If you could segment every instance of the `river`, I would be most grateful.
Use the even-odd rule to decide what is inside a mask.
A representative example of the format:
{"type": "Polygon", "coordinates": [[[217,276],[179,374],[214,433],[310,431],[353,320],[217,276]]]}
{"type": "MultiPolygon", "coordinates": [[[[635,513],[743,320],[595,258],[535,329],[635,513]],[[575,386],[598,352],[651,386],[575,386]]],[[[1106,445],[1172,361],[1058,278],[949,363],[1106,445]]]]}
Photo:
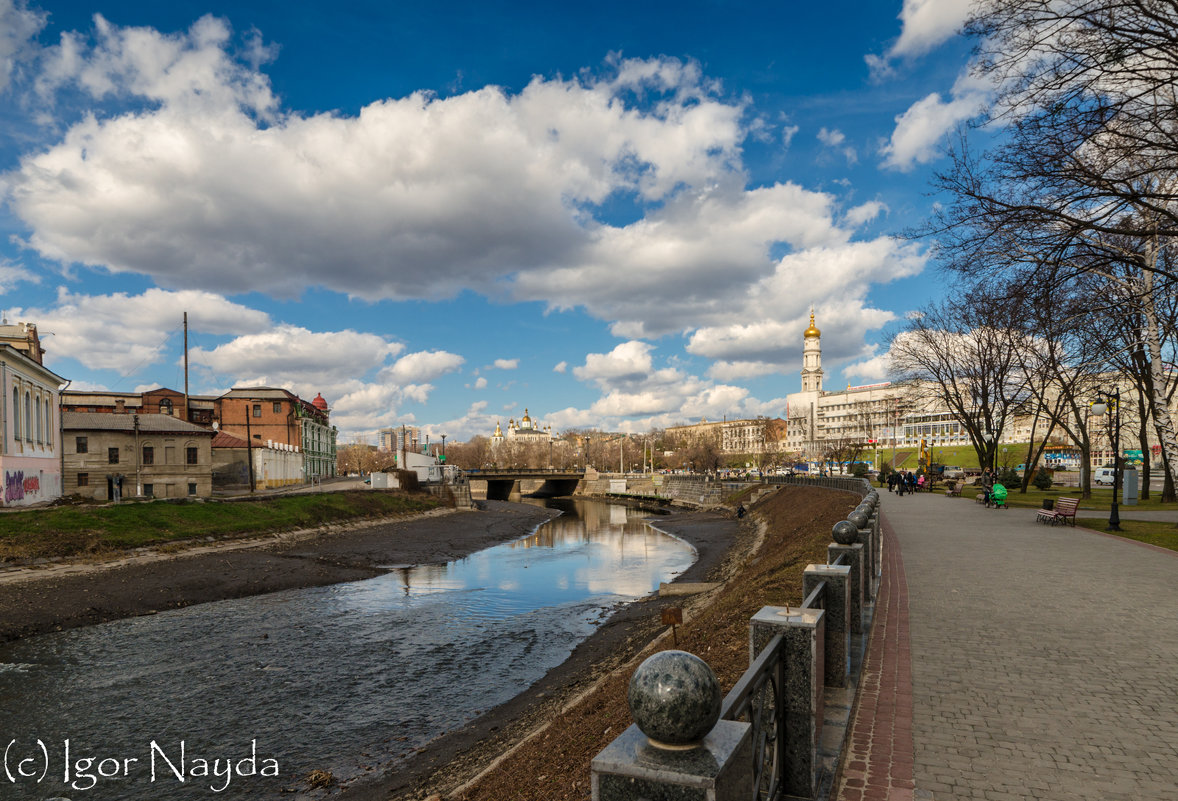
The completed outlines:
{"type": "Polygon", "coordinates": [[[558,664],[619,605],[634,601],[686,570],[696,560],[693,547],[642,522],[649,513],[594,501],[551,500],[563,513],[528,536],[443,565],[391,566],[389,574],[369,580],[212,603],[0,645],[0,746],[5,748],[0,798],[40,800],[57,796],[92,799],[298,798],[311,770],[330,771],[339,781],[390,768],[433,739],[521,692],[558,664]]]}

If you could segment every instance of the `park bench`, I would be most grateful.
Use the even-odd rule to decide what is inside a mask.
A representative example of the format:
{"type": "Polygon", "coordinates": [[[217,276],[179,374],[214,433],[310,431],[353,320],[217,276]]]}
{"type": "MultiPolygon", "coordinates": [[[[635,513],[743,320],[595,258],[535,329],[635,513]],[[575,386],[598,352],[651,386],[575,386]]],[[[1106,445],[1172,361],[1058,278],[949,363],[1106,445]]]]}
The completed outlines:
{"type": "Polygon", "coordinates": [[[965,482],[951,482],[946,489],[946,495],[950,497],[960,496],[965,482]]]}
{"type": "Polygon", "coordinates": [[[1056,503],[1054,509],[1039,509],[1036,518],[1037,522],[1054,525],[1061,522],[1066,523],[1070,522],[1074,527],[1079,498],[1061,497],[1056,503]]]}

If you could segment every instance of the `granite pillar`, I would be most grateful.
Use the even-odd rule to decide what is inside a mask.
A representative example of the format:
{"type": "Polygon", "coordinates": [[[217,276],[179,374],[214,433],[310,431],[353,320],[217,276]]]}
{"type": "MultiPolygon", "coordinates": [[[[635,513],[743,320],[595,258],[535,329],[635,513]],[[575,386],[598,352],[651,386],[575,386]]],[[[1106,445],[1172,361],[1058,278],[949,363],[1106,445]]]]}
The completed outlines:
{"type": "Polygon", "coordinates": [[[863,565],[862,569],[863,577],[862,590],[864,603],[872,603],[874,599],[874,587],[875,567],[874,563],[875,541],[871,527],[858,530],[859,543],[863,546],[863,565]]]}
{"type": "Polygon", "coordinates": [[[859,543],[844,545],[833,543],[828,546],[828,562],[833,564],[841,554],[845,556],[844,563],[850,567],[848,612],[850,620],[850,632],[854,634],[862,634],[862,613],[864,598],[864,584],[866,578],[864,574],[864,546],[859,543]]]}
{"type": "Polygon", "coordinates": [[[825,670],[824,681],[826,686],[845,688],[850,668],[850,566],[819,565],[811,564],[806,567],[803,574],[803,596],[808,597],[819,583],[827,582],[823,600],[825,637],[823,645],[825,670]]]}
{"type": "Polygon", "coordinates": [[[750,723],[720,720],[697,747],[688,749],[669,749],[656,746],[633,724],[591,761],[591,792],[593,801],[639,801],[643,799],[664,799],[668,801],[746,801],[753,796],[753,752],[750,723]]]}
{"type": "Polygon", "coordinates": [[[778,736],[782,739],[782,792],[786,797],[815,798],[820,772],[818,749],[824,712],[823,676],[824,672],[824,610],[795,608],[769,607],[763,607],[752,619],[750,626],[750,640],[758,650],[779,633],[783,636],[782,653],[784,676],[778,715],[778,736]]]}
{"type": "Polygon", "coordinates": [[[882,575],[882,522],[878,508],[872,518],[872,524],[874,540],[873,543],[873,554],[874,576],[878,578],[882,575]]]}

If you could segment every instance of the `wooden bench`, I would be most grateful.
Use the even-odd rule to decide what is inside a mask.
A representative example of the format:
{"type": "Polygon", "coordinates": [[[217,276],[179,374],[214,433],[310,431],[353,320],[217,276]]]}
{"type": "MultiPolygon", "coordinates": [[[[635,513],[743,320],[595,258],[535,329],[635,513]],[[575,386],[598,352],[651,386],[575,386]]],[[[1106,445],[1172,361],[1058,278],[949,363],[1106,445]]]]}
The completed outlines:
{"type": "Polygon", "coordinates": [[[1038,509],[1036,521],[1055,525],[1061,522],[1070,524],[1074,527],[1079,498],[1060,497],[1056,503],[1054,509],[1038,509]]]}
{"type": "Polygon", "coordinates": [[[946,495],[950,497],[960,496],[963,488],[964,482],[952,482],[946,489],[946,495]]]}

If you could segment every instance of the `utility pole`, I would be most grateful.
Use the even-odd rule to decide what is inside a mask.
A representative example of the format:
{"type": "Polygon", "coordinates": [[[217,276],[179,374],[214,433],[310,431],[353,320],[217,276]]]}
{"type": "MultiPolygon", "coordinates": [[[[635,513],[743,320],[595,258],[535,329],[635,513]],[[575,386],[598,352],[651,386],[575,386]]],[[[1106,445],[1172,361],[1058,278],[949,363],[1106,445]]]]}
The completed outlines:
{"type": "Polygon", "coordinates": [[[254,493],[256,489],[254,464],[252,456],[252,436],[250,419],[252,408],[252,403],[247,398],[246,407],[247,456],[250,492],[254,493]]]}
{"type": "Polygon", "coordinates": [[[136,482],[136,497],[142,497],[143,491],[141,477],[141,469],[140,432],[140,420],[138,414],[134,414],[133,419],[135,458],[136,482]]]}
{"type": "Polygon", "coordinates": [[[188,327],[187,312],[183,312],[183,319],[184,359],[184,411],[182,419],[187,422],[190,421],[189,413],[189,365],[188,342],[188,327]]]}

